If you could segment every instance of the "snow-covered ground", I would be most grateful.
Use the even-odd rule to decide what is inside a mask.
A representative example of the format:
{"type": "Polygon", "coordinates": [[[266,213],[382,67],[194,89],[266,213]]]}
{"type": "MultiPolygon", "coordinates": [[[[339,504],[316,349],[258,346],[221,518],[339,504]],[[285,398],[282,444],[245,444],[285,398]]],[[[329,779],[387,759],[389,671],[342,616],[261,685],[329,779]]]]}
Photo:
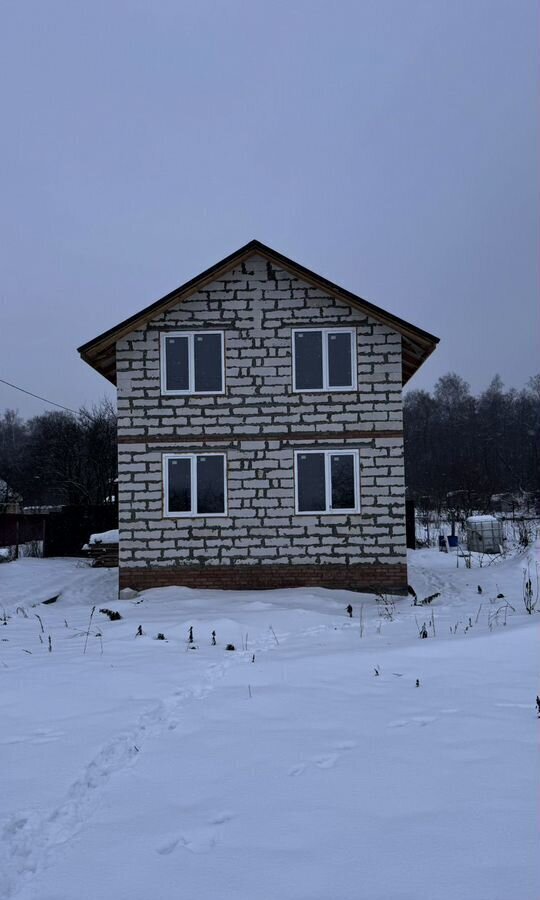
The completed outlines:
{"type": "MultiPolygon", "coordinates": [[[[26,559],[0,565],[1,789],[0,816],[0,898],[31,900],[365,900],[536,900],[540,894],[537,801],[539,782],[537,696],[538,614],[526,615],[521,594],[527,553],[468,570],[452,556],[425,549],[410,554],[410,581],[420,598],[441,592],[428,606],[414,607],[410,597],[376,603],[374,597],[322,590],[245,593],[160,589],[118,602],[115,570],[90,569],[85,561],[26,559]],[[112,621],[98,609],[119,610],[122,620],[112,621]],[[428,639],[417,636],[425,622],[428,639]]],[[[530,573],[536,579],[534,548],[530,549],[530,573]]]]}

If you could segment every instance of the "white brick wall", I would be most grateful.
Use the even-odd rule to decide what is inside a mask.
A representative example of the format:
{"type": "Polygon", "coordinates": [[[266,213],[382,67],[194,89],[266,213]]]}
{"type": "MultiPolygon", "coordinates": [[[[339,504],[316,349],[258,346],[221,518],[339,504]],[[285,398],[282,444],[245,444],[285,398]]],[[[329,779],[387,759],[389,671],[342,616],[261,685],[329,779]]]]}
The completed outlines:
{"type": "Polygon", "coordinates": [[[207,564],[312,563],[405,562],[403,447],[402,437],[377,435],[402,428],[401,373],[401,335],[367,317],[362,312],[254,256],[238,267],[120,341],[117,346],[119,433],[120,558],[122,567],[207,564]],[[293,449],[318,446],[330,448],[360,448],[362,512],[347,516],[296,516],[294,512],[293,449]],[[172,519],[163,517],[162,453],[195,452],[206,449],[227,453],[229,516],[218,519],[172,519]],[[160,392],[160,335],[163,330],[216,328],[225,330],[226,392],[218,396],[162,396],[160,392]],[[292,327],[341,325],[357,329],[358,390],[354,392],[292,393],[292,327]],[[199,442],[203,436],[219,435],[222,440],[206,448],[199,442]],[[158,437],[191,439],[190,444],[154,441],[158,437]],[[347,432],[368,432],[367,437],[346,439],[347,432]],[[319,440],[318,435],[336,432],[336,439],[319,440]],[[272,441],[272,434],[286,437],[272,441]]]}

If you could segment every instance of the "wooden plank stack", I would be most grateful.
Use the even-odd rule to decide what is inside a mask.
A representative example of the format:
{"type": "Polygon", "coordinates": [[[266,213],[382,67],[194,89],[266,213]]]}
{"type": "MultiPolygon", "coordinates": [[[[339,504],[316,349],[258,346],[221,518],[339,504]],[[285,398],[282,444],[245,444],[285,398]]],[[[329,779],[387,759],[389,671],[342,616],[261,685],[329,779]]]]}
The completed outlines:
{"type": "Polygon", "coordinates": [[[86,556],[93,560],[92,567],[100,567],[107,568],[118,567],[119,563],[119,546],[117,542],[113,543],[100,543],[88,544],[84,552],[86,556]]]}

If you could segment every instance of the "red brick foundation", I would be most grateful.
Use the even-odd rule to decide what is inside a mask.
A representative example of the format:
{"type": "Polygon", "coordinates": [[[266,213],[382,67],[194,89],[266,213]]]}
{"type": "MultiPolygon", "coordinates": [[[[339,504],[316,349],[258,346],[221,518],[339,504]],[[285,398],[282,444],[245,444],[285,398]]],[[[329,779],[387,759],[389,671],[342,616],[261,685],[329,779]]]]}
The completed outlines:
{"type": "Polygon", "coordinates": [[[373,593],[379,591],[396,594],[407,594],[407,568],[405,564],[381,565],[326,565],[264,565],[151,567],[120,568],[120,589],[127,587],[139,590],[173,585],[204,589],[239,590],[258,590],[303,587],[318,587],[349,590],[358,592],[373,593]]]}

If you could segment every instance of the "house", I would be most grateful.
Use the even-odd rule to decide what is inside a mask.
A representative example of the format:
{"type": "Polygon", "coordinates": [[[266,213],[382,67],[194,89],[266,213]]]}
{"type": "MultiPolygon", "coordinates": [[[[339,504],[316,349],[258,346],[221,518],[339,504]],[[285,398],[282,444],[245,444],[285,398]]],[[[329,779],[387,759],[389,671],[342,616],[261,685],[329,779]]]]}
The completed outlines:
{"type": "Polygon", "coordinates": [[[402,414],[402,388],[436,346],[439,339],[342,288],[270,248],[254,240],[171,293],[80,347],[80,356],[118,388],[120,586],[140,589],[171,584],[202,588],[260,589],[314,585],[355,590],[405,592],[407,584],[402,414]]]}

